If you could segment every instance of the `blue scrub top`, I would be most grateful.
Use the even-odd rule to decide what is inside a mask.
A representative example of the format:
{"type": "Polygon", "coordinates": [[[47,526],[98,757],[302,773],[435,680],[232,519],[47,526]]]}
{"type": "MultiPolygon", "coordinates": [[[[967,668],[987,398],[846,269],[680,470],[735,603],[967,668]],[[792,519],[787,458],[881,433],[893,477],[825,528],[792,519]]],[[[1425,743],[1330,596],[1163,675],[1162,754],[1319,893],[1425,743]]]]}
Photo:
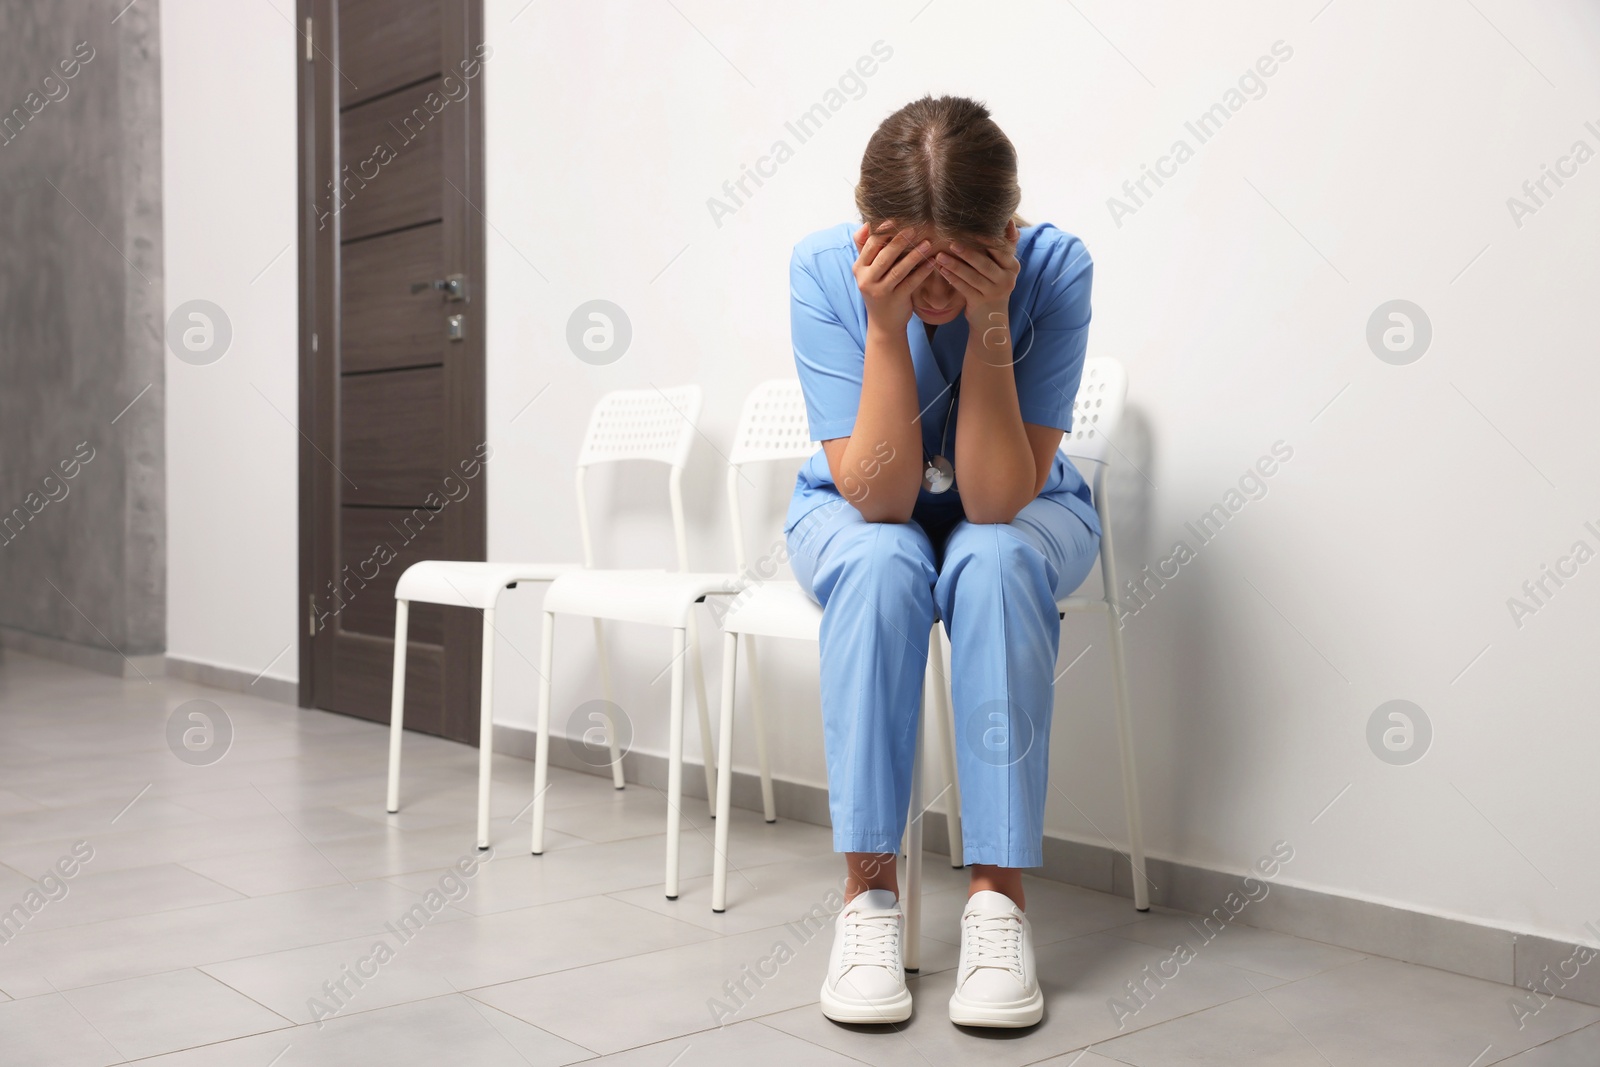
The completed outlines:
{"type": "MultiPolygon", "coordinates": [[[[1068,431],[1085,360],[1093,266],[1082,240],[1045,223],[1021,228],[1016,252],[1021,268],[1008,306],[1021,420],[1068,431]]],[[[861,223],[846,223],[809,235],[795,246],[791,261],[791,331],[796,366],[806,402],[811,438],[820,441],[850,436],[859,410],[867,323],[866,308],[851,268],[859,255],[852,238],[861,223]]],[[[951,402],[950,384],[962,369],[969,330],[964,314],[937,329],[931,346],[923,322],[913,314],[906,329],[916,377],[923,443],[929,455],[939,454],[951,402]]],[[[1058,451],[1040,497],[1056,500],[1077,514],[1097,536],[1102,532],[1088,485],[1070,461],[1058,451]]],[[[802,468],[786,519],[786,533],[810,511],[836,497],[825,453],[819,449],[802,468]]],[[[958,483],[942,495],[920,490],[912,517],[926,528],[945,526],[963,516],[958,483]]],[[[952,421],[943,454],[953,460],[957,427],[952,421]]]]}

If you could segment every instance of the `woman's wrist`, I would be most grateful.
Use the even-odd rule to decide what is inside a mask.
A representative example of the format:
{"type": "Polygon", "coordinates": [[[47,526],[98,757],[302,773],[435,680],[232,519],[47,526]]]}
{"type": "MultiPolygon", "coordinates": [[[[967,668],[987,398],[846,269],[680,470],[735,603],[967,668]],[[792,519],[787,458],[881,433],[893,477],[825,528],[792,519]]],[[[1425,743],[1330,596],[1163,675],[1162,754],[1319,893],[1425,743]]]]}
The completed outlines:
{"type": "Polygon", "coordinates": [[[1003,327],[1007,325],[1009,318],[1009,306],[1006,300],[975,305],[970,304],[965,308],[970,330],[979,331],[998,325],[1003,327]]]}
{"type": "Polygon", "coordinates": [[[909,357],[909,343],[906,338],[905,323],[901,324],[898,328],[892,327],[880,321],[875,323],[869,316],[867,327],[866,340],[869,347],[903,350],[909,357]]]}
{"type": "Polygon", "coordinates": [[[1012,363],[1009,318],[1004,308],[992,306],[968,309],[969,330],[968,351],[985,364],[997,366],[1007,366],[1012,363]]]}

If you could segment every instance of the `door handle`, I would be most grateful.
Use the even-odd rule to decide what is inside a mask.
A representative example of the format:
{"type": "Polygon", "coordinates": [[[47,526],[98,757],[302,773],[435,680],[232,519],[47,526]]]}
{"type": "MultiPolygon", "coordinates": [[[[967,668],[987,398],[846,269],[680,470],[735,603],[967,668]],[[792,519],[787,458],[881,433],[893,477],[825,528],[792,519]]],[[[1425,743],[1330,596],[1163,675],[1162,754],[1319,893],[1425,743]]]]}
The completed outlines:
{"type": "Polygon", "coordinates": [[[457,273],[449,275],[444,278],[415,283],[411,287],[411,292],[415,294],[431,289],[443,292],[447,301],[462,301],[465,297],[465,275],[457,273]]]}

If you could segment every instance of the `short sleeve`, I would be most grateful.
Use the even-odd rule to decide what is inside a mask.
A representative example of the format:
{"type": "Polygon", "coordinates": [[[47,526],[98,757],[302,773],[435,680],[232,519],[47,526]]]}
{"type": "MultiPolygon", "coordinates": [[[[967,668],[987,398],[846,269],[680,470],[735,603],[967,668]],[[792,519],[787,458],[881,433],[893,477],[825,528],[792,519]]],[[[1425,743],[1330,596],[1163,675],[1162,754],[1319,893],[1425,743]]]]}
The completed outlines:
{"type": "Polygon", "coordinates": [[[820,441],[850,436],[859,410],[864,367],[864,321],[853,328],[843,320],[830,296],[830,288],[837,289],[841,279],[819,277],[819,270],[826,274],[829,256],[811,252],[803,241],[795,250],[791,262],[791,332],[795,363],[805,400],[811,438],[820,441]]]}
{"type": "Polygon", "coordinates": [[[1018,316],[1013,316],[1014,345],[1020,347],[1015,372],[1021,418],[1028,423],[1071,431],[1073,405],[1083,372],[1091,310],[1090,298],[1094,265],[1081,239],[1052,228],[1041,233],[1029,268],[1031,301],[1021,306],[1026,315],[1021,334],[1016,329],[1018,316]]]}

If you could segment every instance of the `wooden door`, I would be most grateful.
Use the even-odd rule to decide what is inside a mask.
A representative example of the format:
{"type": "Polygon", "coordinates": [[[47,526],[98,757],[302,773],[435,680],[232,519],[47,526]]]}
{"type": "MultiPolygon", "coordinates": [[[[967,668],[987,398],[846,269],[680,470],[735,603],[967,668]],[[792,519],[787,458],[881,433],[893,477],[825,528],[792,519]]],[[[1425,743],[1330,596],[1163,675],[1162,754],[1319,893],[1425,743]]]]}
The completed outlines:
{"type": "MultiPolygon", "coordinates": [[[[482,99],[484,62],[481,0],[301,0],[301,427],[301,704],[389,721],[395,582],[417,559],[485,559],[486,468],[483,333],[482,99]]],[[[417,604],[410,614],[406,726],[475,743],[481,616],[472,611],[417,604]]]]}

